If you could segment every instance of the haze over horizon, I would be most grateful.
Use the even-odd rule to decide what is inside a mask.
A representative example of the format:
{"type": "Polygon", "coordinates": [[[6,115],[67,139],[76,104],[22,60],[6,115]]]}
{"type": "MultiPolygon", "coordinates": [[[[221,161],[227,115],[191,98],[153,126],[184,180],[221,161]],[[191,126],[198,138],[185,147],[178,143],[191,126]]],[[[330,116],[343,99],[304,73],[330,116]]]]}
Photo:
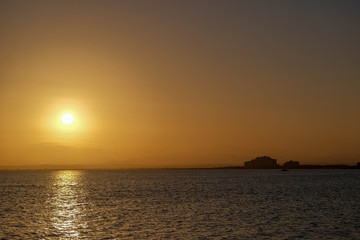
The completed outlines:
{"type": "Polygon", "coordinates": [[[0,1],[0,166],[63,165],[89,165],[135,167],[163,167],[239,165],[258,156],[269,155],[282,163],[289,160],[299,161],[303,164],[355,164],[360,161],[360,29],[360,1],[284,1],[105,1],[0,1]],[[74,120],[67,123],[61,117],[70,112],[74,120]]]}

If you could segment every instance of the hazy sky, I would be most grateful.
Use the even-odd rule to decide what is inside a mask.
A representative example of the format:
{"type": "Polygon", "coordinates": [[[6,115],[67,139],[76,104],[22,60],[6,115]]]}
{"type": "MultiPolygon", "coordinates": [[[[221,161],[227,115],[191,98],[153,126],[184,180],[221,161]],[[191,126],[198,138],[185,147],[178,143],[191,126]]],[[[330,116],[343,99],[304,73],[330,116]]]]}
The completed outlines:
{"type": "Polygon", "coordinates": [[[360,159],[360,1],[301,0],[297,1],[208,1],[0,1],[0,165],[69,164],[111,164],[118,167],[191,166],[240,164],[257,156],[268,155],[277,158],[279,163],[290,160],[316,164],[322,163],[355,164],[360,159]],[[74,124],[67,126],[61,123],[61,115],[67,112],[72,113],[75,119],[74,124]]]}

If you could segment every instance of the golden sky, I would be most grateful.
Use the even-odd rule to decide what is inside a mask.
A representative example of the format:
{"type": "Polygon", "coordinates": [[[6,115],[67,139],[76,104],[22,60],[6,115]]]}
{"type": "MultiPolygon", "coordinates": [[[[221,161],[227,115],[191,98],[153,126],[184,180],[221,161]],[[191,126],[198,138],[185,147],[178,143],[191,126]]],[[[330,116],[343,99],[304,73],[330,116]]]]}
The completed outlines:
{"type": "Polygon", "coordinates": [[[359,2],[355,1],[283,1],[0,1],[0,166],[25,165],[93,165],[99,167],[164,167],[240,165],[256,156],[269,155],[281,162],[292,160],[310,164],[354,164],[360,160],[360,30],[359,2]],[[69,112],[75,117],[72,125],[64,125],[61,120],[63,114],[69,112]]]}

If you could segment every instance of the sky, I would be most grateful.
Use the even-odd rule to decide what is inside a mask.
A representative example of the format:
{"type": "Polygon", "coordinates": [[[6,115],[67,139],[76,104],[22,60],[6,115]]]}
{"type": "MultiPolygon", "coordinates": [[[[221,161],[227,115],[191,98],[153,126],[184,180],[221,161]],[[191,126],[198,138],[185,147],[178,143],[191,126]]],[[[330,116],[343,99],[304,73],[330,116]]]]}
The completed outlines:
{"type": "Polygon", "coordinates": [[[356,1],[307,0],[275,1],[156,1],[8,1],[0,0],[0,166],[61,165],[80,165],[123,168],[222,166],[239,165],[258,156],[266,155],[277,159],[279,164],[294,159],[302,164],[355,164],[360,161],[360,3],[356,1]],[[64,113],[71,113],[75,119],[72,125],[64,125],[60,119],[64,113]]]}

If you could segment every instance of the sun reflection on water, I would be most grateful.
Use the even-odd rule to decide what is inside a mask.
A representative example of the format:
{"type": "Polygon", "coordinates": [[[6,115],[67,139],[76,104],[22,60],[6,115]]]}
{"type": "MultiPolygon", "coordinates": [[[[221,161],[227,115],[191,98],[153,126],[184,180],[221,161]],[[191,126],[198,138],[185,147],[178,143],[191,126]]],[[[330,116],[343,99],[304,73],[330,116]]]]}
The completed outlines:
{"type": "Polygon", "coordinates": [[[86,214],[85,207],[86,209],[85,192],[82,183],[82,179],[83,171],[68,170],[66,171],[58,171],[54,173],[53,192],[52,197],[51,195],[52,214],[51,218],[52,226],[57,233],[58,237],[75,239],[80,237],[82,231],[87,230],[87,223],[85,220],[86,214]]]}

